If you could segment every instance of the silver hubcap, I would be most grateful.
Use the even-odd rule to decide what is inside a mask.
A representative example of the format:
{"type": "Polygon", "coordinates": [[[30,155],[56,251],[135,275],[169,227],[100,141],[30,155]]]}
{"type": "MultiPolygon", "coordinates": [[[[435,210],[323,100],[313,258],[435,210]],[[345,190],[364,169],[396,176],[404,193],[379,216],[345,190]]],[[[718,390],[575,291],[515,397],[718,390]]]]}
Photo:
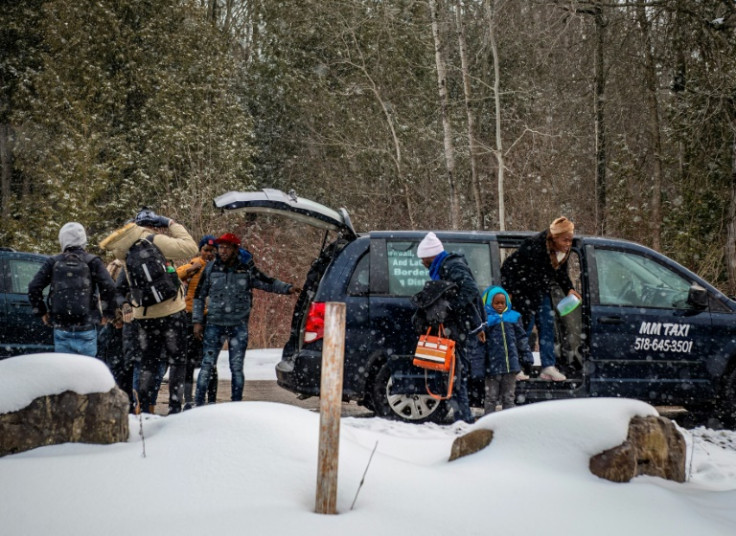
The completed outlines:
{"type": "Polygon", "coordinates": [[[436,411],[440,402],[428,395],[419,395],[389,394],[393,381],[390,377],[386,387],[386,395],[389,406],[394,413],[403,419],[408,420],[419,420],[424,419],[436,411]]]}

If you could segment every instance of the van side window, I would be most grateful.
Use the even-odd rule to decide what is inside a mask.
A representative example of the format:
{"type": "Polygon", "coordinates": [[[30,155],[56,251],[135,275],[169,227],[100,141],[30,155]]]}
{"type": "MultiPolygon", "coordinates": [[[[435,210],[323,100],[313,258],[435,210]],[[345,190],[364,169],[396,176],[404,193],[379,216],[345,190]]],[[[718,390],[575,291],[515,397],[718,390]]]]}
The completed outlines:
{"type": "Polygon", "coordinates": [[[366,295],[369,291],[369,255],[366,253],[361,257],[357,263],[350,280],[347,291],[348,295],[366,295]]]}
{"type": "Polygon", "coordinates": [[[489,243],[451,242],[448,241],[445,245],[445,249],[450,252],[461,253],[464,255],[470,267],[480,292],[492,284],[492,277],[490,251],[489,243]]]}
{"type": "Polygon", "coordinates": [[[655,308],[673,308],[688,309],[687,300],[690,282],[668,268],[647,257],[633,253],[613,250],[596,249],[595,258],[596,262],[599,294],[598,298],[601,305],[610,305],[655,308]]]}

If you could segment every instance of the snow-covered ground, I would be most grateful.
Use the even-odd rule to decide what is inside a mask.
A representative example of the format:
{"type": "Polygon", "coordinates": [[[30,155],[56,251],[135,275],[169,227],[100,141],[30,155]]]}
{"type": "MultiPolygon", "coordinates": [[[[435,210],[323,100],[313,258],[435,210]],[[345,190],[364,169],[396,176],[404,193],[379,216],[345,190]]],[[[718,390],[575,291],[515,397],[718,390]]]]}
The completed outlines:
{"type": "MultiPolygon", "coordinates": [[[[342,418],[341,423],[337,516],[314,514],[320,415],[296,407],[264,402],[221,403],[170,416],[131,417],[129,442],[110,445],[63,444],[0,458],[0,532],[1,536],[82,535],[224,535],[229,534],[322,536],[326,534],[365,535],[587,535],[736,535],[736,432],[699,429],[683,432],[688,443],[687,482],[680,484],[652,477],[639,477],[624,485],[601,480],[587,470],[591,456],[624,441],[630,417],[656,413],[644,402],[622,399],[590,399],[538,403],[486,416],[473,425],[411,425],[374,418],[342,418]],[[451,462],[447,461],[454,438],[477,427],[494,429],[493,444],[479,453],[451,462]],[[374,447],[376,452],[359,487],[374,447]]],[[[39,395],[73,390],[83,393],[109,390],[113,381],[105,366],[95,359],[59,354],[41,354],[0,360],[0,414],[17,409],[39,395]]],[[[246,377],[258,380],[254,367],[264,373],[278,358],[278,351],[248,351],[246,377]]]]}

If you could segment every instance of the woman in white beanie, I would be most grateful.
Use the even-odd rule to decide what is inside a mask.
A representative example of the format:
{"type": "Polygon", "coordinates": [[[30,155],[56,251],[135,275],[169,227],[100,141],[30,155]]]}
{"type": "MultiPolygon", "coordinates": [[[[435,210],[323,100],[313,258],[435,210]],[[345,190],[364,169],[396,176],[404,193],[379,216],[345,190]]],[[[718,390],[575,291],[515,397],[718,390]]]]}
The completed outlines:
{"type": "Polygon", "coordinates": [[[470,370],[466,344],[472,333],[476,332],[480,341],[485,343],[485,331],[478,329],[485,320],[485,314],[479,290],[468,264],[462,254],[446,252],[442,243],[433,232],[429,232],[419,244],[417,248],[417,255],[428,270],[432,280],[450,281],[457,285],[457,291],[450,301],[451,313],[444,325],[448,337],[456,341],[456,371],[457,375],[450,404],[453,409],[454,419],[470,423],[474,422],[470,408],[467,389],[470,370]]]}

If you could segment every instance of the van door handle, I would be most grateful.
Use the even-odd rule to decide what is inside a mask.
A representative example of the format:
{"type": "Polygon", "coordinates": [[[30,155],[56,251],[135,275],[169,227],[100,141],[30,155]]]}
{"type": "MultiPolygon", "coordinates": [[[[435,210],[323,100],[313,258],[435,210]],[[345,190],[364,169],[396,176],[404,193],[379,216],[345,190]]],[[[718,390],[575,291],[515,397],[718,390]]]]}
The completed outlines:
{"type": "Polygon", "coordinates": [[[598,321],[602,324],[619,324],[623,323],[623,319],[621,317],[615,316],[603,316],[605,317],[600,317],[598,321]]]}

